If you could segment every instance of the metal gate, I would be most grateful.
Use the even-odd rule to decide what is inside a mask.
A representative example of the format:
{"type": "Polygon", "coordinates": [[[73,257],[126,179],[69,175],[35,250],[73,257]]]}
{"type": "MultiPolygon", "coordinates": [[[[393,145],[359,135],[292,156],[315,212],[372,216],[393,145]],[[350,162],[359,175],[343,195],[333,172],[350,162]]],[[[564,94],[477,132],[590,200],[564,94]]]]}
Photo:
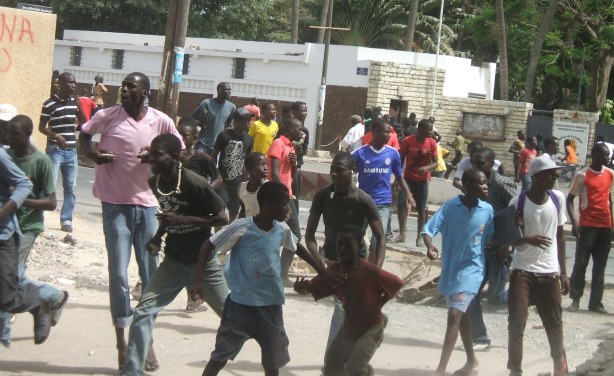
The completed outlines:
{"type": "Polygon", "coordinates": [[[527,118],[527,137],[530,137],[540,135],[544,138],[552,135],[553,119],[553,111],[536,110],[532,110],[530,114],[527,118]]]}

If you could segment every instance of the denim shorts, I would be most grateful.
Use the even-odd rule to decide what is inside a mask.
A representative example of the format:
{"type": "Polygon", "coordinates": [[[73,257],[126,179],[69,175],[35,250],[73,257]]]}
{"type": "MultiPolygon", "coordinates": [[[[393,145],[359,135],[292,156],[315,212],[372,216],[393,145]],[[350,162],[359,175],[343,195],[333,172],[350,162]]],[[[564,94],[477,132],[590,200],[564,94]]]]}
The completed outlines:
{"type": "Polygon", "coordinates": [[[284,328],[282,305],[264,306],[250,306],[237,303],[231,300],[232,293],[226,300],[221,323],[217,333],[215,348],[211,354],[211,360],[218,362],[225,362],[236,357],[246,341],[252,338],[260,345],[262,364],[265,369],[270,370],[279,369],[288,363],[290,359],[288,351],[289,341],[284,328]]]}
{"type": "Polygon", "coordinates": [[[472,301],[476,296],[476,294],[467,292],[460,292],[453,295],[446,296],[446,301],[449,309],[455,308],[463,313],[467,312],[468,307],[472,301]]]}

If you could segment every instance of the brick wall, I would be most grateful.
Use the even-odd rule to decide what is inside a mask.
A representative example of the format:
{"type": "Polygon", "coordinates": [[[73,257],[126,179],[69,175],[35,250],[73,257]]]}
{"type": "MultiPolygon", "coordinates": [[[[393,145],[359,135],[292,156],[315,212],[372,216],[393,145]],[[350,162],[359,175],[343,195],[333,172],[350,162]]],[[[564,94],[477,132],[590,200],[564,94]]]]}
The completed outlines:
{"type": "MultiPolygon", "coordinates": [[[[506,168],[506,175],[513,171],[512,154],[508,152],[509,147],[516,138],[517,130],[526,129],[527,116],[532,107],[531,103],[486,100],[467,98],[446,97],[442,95],[443,83],[445,76],[444,70],[438,70],[434,116],[436,120],[435,126],[442,136],[444,145],[453,138],[457,129],[461,128],[464,112],[483,114],[501,115],[505,116],[505,129],[504,140],[499,141],[481,140],[485,146],[493,149],[506,168]]],[[[367,106],[381,106],[385,113],[389,107],[391,99],[407,101],[407,113],[415,112],[419,119],[429,117],[431,108],[433,77],[434,69],[406,64],[387,63],[373,62],[370,70],[369,89],[367,96],[367,106]]]]}

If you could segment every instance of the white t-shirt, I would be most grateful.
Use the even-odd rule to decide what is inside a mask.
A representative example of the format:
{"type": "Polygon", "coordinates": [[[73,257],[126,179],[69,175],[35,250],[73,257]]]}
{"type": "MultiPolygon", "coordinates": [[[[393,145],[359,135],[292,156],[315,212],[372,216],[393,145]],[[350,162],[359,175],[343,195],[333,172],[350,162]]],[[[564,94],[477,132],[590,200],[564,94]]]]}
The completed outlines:
{"type": "MultiPolygon", "coordinates": [[[[525,197],[523,218],[524,220],[523,232],[524,236],[529,236],[540,235],[549,237],[553,240],[549,248],[543,249],[532,245],[524,244],[517,247],[511,265],[511,270],[523,270],[538,273],[551,273],[560,271],[558,257],[557,237],[556,237],[558,226],[562,226],[567,220],[565,212],[565,197],[563,193],[557,190],[553,191],[559,202],[560,209],[558,213],[555,205],[549,196],[547,202],[542,205],[538,205],[532,202],[529,197],[525,197]]],[[[519,195],[517,195],[510,201],[509,205],[517,206],[519,195]]]]}
{"type": "Polygon", "coordinates": [[[340,148],[348,148],[350,152],[356,149],[361,146],[362,137],[364,136],[364,123],[358,123],[352,127],[344,138],[340,143],[340,148]]]}
{"type": "MultiPolygon", "coordinates": [[[[457,179],[462,180],[462,177],[465,171],[472,168],[472,163],[471,165],[470,157],[466,157],[461,160],[457,166],[457,170],[454,176],[454,179],[457,179]]],[[[500,166],[501,166],[501,162],[500,161],[495,159],[493,169],[494,171],[498,171],[500,166]]]]}
{"type": "Polygon", "coordinates": [[[238,195],[240,199],[243,203],[245,207],[245,217],[254,216],[259,214],[259,205],[257,199],[257,192],[248,192],[247,187],[248,182],[242,182],[239,187],[238,191],[238,195]]]}

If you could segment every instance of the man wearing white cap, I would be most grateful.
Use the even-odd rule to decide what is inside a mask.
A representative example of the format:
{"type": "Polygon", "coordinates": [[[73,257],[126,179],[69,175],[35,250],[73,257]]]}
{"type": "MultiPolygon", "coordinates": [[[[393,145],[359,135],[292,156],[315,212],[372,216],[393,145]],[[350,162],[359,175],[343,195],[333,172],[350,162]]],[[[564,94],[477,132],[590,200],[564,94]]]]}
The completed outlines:
{"type": "Polygon", "coordinates": [[[17,115],[17,111],[15,107],[10,104],[0,104],[0,144],[5,145],[6,143],[6,128],[8,123],[13,117],[17,115]]]}
{"type": "Polygon", "coordinates": [[[516,252],[511,265],[511,273],[508,297],[509,318],[508,367],[511,375],[522,375],[523,336],[530,305],[535,304],[547,334],[554,366],[553,375],[567,374],[567,364],[563,341],[563,329],[561,299],[561,294],[568,294],[570,287],[566,270],[563,226],[567,219],[564,210],[565,198],[562,192],[553,189],[558,176],[558,170],[562,168],[554,163],[547,154],[534,159],[527,170],[532,182],[531,187],[513,198],[509,203],[517,208],[517,224],[522,226],[523,238],[515,244],[516,252]]]}

